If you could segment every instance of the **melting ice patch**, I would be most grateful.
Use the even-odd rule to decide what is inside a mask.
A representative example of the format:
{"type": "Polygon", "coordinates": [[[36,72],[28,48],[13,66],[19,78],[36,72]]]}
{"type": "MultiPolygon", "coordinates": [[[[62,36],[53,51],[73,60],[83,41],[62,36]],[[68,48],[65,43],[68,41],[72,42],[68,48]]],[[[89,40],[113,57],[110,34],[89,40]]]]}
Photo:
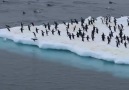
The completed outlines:
{"type": "Polygon", "coordinates": [[[110,21],[109,21],[109,17],[105,18],[105,17],[97,17],[93,24],[89,24],[89,20],[92,20],[92,17],[88,17],[88,18],[84,20],[83,26],[82,26],[82,22],[74,23],[76,22],[71,23],[61,24],[59,24],[57,29],[56,30],[55,25],[50,25],[50,31],[49,28],[42,25],[37,26],[29,25],[30,27],[30,31],[27,25],[22,27],[23,31],[23,34],[21,31],[21,26],[20,26],[9,28],[0,29],[0,36],[1,38],[13,40],[14,42],[31,45],[35,45],[39,47],[39,48],[48,49],[55,49],[68,50],[77,54],[81,56],[88,56],[108,61],[111,61],[118,64],[129,64],[129,50],[128,41],[126,40],[117,47],[116,44],[116,36],[119,36],[120,31],[119,26],[123,25],[122,34],[126,36],[129,36],[129,33],[128,18],[126,15],[125,17],[117,18],[116,21],[117,21],[117,25],[114,24],[115,17],[110,17],[110,21]],[[113,34],[113,38],[112,36],[111,39],[110,44],[108,44],[107,37],[112,30],[113,34]],[[91,36],[94,27],[98,28],[98,33],[94,32],[94,41],[93,41],[91,36]],[[79,30],[81,30],[81,32],[85,34],[83,40],[81,36],[77,37],[76,35],[79,30]],[[88,28],[87,31],[82,27],[88,24],[88,28]],[[102,36],[103,32],[105,35],[105,39],[106,40],[102,41],[102,36]],[[89,42],[86,38],[87,34],[89,37],[89,42]],[[127,43],[127,49],[124,44],[126,41],[127,43]],[[72,34],[75,35],[73,40],[72,34]],[[114,30],[114,26],[116,27],[116,31],[114,30]],[[60,31],[60,35],[59,36],[58,30],[60,31]],[[110,31],[109,26],[111,26],[111,30],[110,31]],[[52,29],[55,32],[53,33],[52,34],[52,29]],[[36,28],[38,29],[36,32],[36,28]],[[46,34],[48,31],[48,35],[46,34]],[[31,39],[35,39],[35,41],[33,40],[31,39]],[[105,23],[107,23],[108,21],[108,24],[105,23]],[[69,29],[68,27],[69,24],[69,29]],[[74,29],[75,27],[75,31],[74,29]],[[34,34],[35,32],[35,36],[34,34]],[[70,36],[71,34],[71,38],[70,36]]]}

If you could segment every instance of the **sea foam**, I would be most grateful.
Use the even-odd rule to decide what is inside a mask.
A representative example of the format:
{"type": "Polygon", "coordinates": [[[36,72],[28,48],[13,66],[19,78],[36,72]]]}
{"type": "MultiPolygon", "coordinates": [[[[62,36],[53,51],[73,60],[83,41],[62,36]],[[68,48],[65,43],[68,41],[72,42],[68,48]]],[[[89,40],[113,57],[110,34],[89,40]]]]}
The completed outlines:
{"type": "MultiPolygon", "coordinates": [[[[48,36],[46,34],[43,36],[42,37],[41,31],[42,29],[45,33],[46,28],[42,25],[36,26],[31,26],[31,31],[29,31],[27,26],[23,26],[24,29],[22,34],[20,30],[21,26],[14,27],[10,28],[10,31],[8,31],[5,27],[4,29],[0,29],[0,37],[6,40],[7,39],[13,40],[14,42],[19,43],[31,45],[35,45],[39,47],[39,48],[48,49],[55,49],[64,50],[68,50],[81,56],[87,56],[95,58],[113,62],[119,64],[129,64],[129,47],[128,45],[126,49],[122,43],[119,47],[116,47],[115,36],[112,40],[110,44],[107,44],[107,41],[103,42],[102,43],[101,37],[102,33],[105,33],[105,35],[108,35],[110,31],[108,27],[104,24],[102,23],[101,18],[105,18],[100,16],[101,17],[96,18],[96,20],[94,24],[99,30],[99,34],[96,34],[95,36],[95,40],[93,41],[90,39],[89,43],[86,39],[84,42],[79,38],[75,37],[75,39],[70,40],[66,32],[66,25],[62,24],[60,24],[59,23],[58,28],[61,32],[61,35],[59,36],[56,31],[54,35],[53,36],[50,30],[48,36]],[[35,38],[34,34],[31,32],[35,32],[36,33],[36,38],[39,40],[33,41],[32,38],[35,38]],[[35,30],[37,27],[39,30],[37,34],[35,30]]],[[[129,26],[127,25],[127,21],[128,17],[126,16],[118,18],[117,19],[117,24],[123,24],[124,28],[123,33],[127,36],[129,36],[129,26]]],[[[80,27],[82,30],[81,26],[81,22],[80,22],[77,24],[70,24],[69,32],[75,34],[75,36],[77,31],[80,27]],[[73,27],[76,25],[76,29],[77,30],[73,31],[73,27]]],[[[89,29],[87,33],[86,33],[87,35],[91,35],[91,30],[93,29],[93,25],[89,25],[89,29]]],[[[88,19],[91,19],[91,17],[86,18],[84,24],[88,23],[88,19]]],[[[119,34],[118,31],[114,32],[114,36],[119,34]]],[[[51,29],[54,29],[55,25],[51,25],[51,29]]],[[[114,17],[111,17],[111,21],[112,23],[114,17]]],[[[112,25],[114,24],[110,23],[110,25],[112,25]]]]}

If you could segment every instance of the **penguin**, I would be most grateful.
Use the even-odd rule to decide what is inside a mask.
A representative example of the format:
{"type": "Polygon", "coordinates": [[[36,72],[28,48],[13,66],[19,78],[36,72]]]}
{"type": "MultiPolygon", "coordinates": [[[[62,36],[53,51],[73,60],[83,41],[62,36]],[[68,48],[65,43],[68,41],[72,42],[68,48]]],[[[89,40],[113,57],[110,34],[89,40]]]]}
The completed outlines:
{"type": "Polygon", "coordinates": [[[68,36],[71,41],[71,34],[69,32],[68,36]]]}
{"type": "Polygon", "coordinates": [[[92,34],[91,39],[92,37],[92,41],[94,41],[94,37],[95,38],[92,34]]]}
{"type": "Polygon", "coordinates": [[[100,36],[102,36],[102,41],[105,41],[105,37],[104,33],[100,36]]]}
{"type": "Polygon", "coordinates": [[[69,30],[69,24],[68,22],[67,27],[69,30]]]}
{"type": "Polygon", "coordinates": [[[87,37],[87,41],[89,41],[89,35],[87,35],[86,39],[87,37]]]}
{"type": "Polygon", "coordinates": [[[71,24],[73,25],[74,22],[71,18],[71,24]]]}
{"type": "Polygon", "coordinates": [[[63,24],[66,25],[66,22],[63,21],[63,24]]]}
{"type": "Polygon", "coordinates": [[[127,43],[125,41],[124,45],[126,49],[127,47],[127,43]]]}
{"type": "Polygon", "coordinates": [[[127,19],[127,24],[129,27],[129,19],[127,19]]]}
{"type": "Polygon", "coordinates": [[[110,44],[111,38],[108,36],[107,35],[108,44],[110,44]]]}
{"type": "Polygon", "coordinates": [[[30,25],[28,25],[28,30],[31,31],[30,29],[30,25]]]}
{"type": "Polygon", "coordinates": [[[93,24],[93,30],[97,29],[96,28],[93,24]]]}
{"type": "Polygon", "coordinates": [[[103,25],[104,23],[104,22],[102,18],[101,19],[103,25]]]}
{"type": "Polygon", "coordinates": [[[124,34],[123,39],[126,40],[126,36],[124,34]]]}
{"type": "Polygon", "coordinates": [[[50,30],[50,24],[48,22],[47,27],[48,25],[48,30],[50,30]]]}
{"type": "Polygon", "coordinates": [[[74,39],[75,36],[72,32],[72,38],[74,39]]]}
{"type": "Polygon", "coordinates": [[[23,29],[24,30],[21,26],[20,31],[21,29],[21,33],[23,33],[23,29]]]}
{"type": "Polygon", "coordinates": [[[129,44],[129,36],[127,36],[127,40],[129,44]]]}
{"type": "Polygon", "coordinates": [[[75,23],[78,24],[78,23],[77,19],[74,19],[75,23]]]}
{"type": "Polygon", "coordinates": [[[3,0],[2,2],[4,3],[9,1],[3,0]]]}
{"type": "Polygon", "coordinates": [[[36,38],[31,38],[34,42],[39,39],[36,38]]]}
{"type": "Polygon", "coordinates": [[[114,16],[114,24],[116,27],[117,22],[116,18],[114,16]]]}
{"type": "Polygon", "coordinates": [[[58,23],[55,21],[54,22],[56,31],[58,27],[58,23]]]}
{"type": "Polygon", "coordinates": [[[51,32],[52,32],[52,35],[54,35],[54,31],[55,32],[53,28],[51,32]]]}
{"type": "Polygon", "coordinates": [[[7,30],[10,31],[10,26],[8,25],[6,25],[7,30]]]}
{"type": "Polygon", "coordinates": [[[86,23],[85,27],[86,33],[88,29],[88,25],[86,23]]]}
{"type": "Polygon", "coordinates": [[[76,28],[76,24],[73,29],[74,32],[76,28]]]}
{"type": "Polygon", "coordinates": [[[36,35],[34,31],[33,33],[36,39],[36,35]]]}
{"type": "Polygon", "coordinates": [[[109,30],[111,30],[111,26],[110,25],[108,26],[109,30]]]}
{"type": "Polygon", "coordinates": [[[121,39],[121,43],[123,44],[123,39],[121,39]]]}
{"type": "Polygon", "coordinates": [[[21,28],[23,28],[23,23],[21,21],[21,28]]]}
{"type": "Polygon", "coordinates": [[[47,26],[44,22],[43,24],[46,29],[47,27],[47,26]]]}
{"type": "Polygon", "coordinates": [[[116,32],[116,26],[114,26],[114,32],[116,32]]]}
{"type": "Polygon", "coordinates": [[[98,35],[99,30],[100,29],[96,28],[96,32],[98,35]]]}
{"type": "Polygon", "coordinates": [[[39,30],[36,26],[36,33],[38,33],[38,29],[39,30]]]}
{"type": "Polygon", "coordinates": [[[79,32],[76,33],[77,38],[79,38],[79,32]]]}
{"type": "Polygon", "coordinates": [[[21,13],[24,15],[27,13],[24,11],[21,13]]]}
{"type": "Polygon", "coordinates": [[[61,31],[59,29],[58,31],[58,35],[60,36],[61,35],[61,31]]]}
{"type": "Polygon", "coordinates": [[[34,26],[34,24],[35,23],[31,22],[31,25],[34,26]]]}
{"type": "Polygon", "coordinates": [[[85,18],[84,20],[81,16],[81,23],[83,24],[85,20],[85,18]]]}
{"type": "Polygon", "coordinates": [[[41,29],[42,35],[43,37],[45,32],[42,30],[41,29]]]}
{"type": "Polygon", "coordinates": [[[110,1],[109,0],[109,4],[116,4],[114,2],[110,1]]]}
{"type": "Polygon", "coordinates": [[[84,37],[82,35],[82,40],[84,43],[84,37]]]}
{"type": "Polygon", "coordinates": [[[116,42],[116,47],[120,48],[119,47],[119,44],[117,40],[116,42]]]}
{"type": "Polygon", "coordinates": [[[48,37],[48,32],[50,32],[46,30],[46,34],[48,37]]]}
{"type": "Polygon", "coordinates": [[[8,25],[4,25],[9,28],[11,27],[8,25]]]}
{"type": "Polygon", "coordinates": [[[121,23],[121,27],[123,30],[124,27],[121,23]]]}

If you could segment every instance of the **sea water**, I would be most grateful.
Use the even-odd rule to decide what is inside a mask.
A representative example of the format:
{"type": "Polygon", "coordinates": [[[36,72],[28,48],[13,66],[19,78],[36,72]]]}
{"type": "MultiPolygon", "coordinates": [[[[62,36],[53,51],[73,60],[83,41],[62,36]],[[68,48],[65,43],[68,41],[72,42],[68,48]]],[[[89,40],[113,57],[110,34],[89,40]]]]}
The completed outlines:
{"type": "Polygon", "coordinates": [[[86,69],[95,70],[101,72],[106,72],[110,73],[115,76],[123,78],[129,78],[129,65],[123,65],[115,64],[115,63],[102,60],[97,59],[90,57],[83,57],[69,51],[65,50],[61,50],[47,49],[39,49],[39,48],[35,46],[27,45],[16,43],[12,42],[14,41],[9,40],[5,40],[0,38],[0,49],[4,49],[9,51],[21,54],[31,56],[35,56],[37,58],[44,58],[40,60],[47,60],[51,62],[57,62],[62,64],[67,65],[78,68],[82,69],[86,69]]]}

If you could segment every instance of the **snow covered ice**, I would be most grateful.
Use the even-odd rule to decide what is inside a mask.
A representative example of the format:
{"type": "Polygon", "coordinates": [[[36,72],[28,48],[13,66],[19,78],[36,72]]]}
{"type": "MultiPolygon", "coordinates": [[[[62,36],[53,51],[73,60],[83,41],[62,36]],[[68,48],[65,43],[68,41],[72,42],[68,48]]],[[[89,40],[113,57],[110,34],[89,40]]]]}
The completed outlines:
{"type": "Polygon", "coordinates": [[[116,18],[117,25],[115,26],[114,21],[115,18],[114,17],[110,17],[110,21],[106,22],[106,18],[108,18],[109,21],[109,17],[104,18],[106,17],[99,16],[101,17],[96,18],[93,24],[89,24],[89,20],[91,20],[94,18],[90,17],[86,18],[84,21],[83,26],[88,25],[88,28],[87,33],[82,27],[82,22],[80,21],[77,23],[73,22],[73,23],[66,23],[66,25],[63,23],[59,24],[56,31],[55,24],[51,25],[50,26],[50,31],[47,26],[46,29],[44,24],[37,26],[30,24],[30,29],[29,31],[28,26],[23,26],[23,34],[21,31],[21,26],[13,27],[12,28],[8,27],[3,29],[0,29],[0,36],[1,38],[13,40],[15,42],[19,43],[32,45],[36,45],[40,48],[46,49],[48,48],[53,49],[57,49],[68,50],[77,54],[81,56],[88,56],[104,60],[111,61],[118,64],[129,64],[129,42],[126,40],[119,44],[117,48],[116,40],[116,36],[119,36],[119,32],[120,33],[118,25],[120,25],[122,28],[121,24],[123,25],[123,29],[122,27],[123,37],[124,35],[129,37],[129,33],[128,18],[127,16],[116,18]],[[79,29],[83,32],[85,33],[84,38],[78,37],[76,35],[79,29]],[[94,40],[92,40],[91,35],[94,27],[98,29],[98,33],[94,32],[95,33],[94,38],[94,40]],[[107,37],[112,30],[113,34],[113,35],[109,44],[108,43],[107,37]],[[103,32],[105,35],[105,39],[106,40],[102,41],[102,36],[103,32]],[[86,38],[87,34],[89,37],[89,42],[86,38]],[[71,35],[70,37],[68,36],[68,32],[71,35]],[[46,34],[46,30],[48,31],[48,35],[46,34]],[[72,37],[72,33],[74,36],[74,40],[72,37]],[[124,42],[125,43],[126,41],[127,45],[125,46],[124,42]],[[116,28],[116,32],[114,29],[114,26],[116,28]],[[59,34],[58,30],[59,32],[60,30],[60,36],[59,34]],[[68,24],[69,24],[69,28],[68,29],[68,24]],[[84,41],[82,40],[83,38],[84,40],[84,41]],[[111,26],[110,28],[108,27],[111,26]],[[37,27],[37,32],[36,30],[37,27]],[[53,29],[53,34],[52,32],[53,29]],[[35,34],[36,36],[33,35],[35,34]],[[71,41],[70,38],[71,36],[71,38],[71,41]]]}

